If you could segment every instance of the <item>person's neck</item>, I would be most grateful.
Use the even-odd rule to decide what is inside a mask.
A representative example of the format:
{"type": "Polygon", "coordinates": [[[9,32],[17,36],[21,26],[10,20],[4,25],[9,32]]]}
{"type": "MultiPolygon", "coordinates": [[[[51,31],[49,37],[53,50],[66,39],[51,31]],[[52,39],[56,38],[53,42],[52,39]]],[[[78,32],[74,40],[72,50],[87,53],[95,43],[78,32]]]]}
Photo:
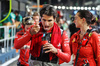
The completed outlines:
{"type": "Polygon", "coordinates": [[[89,28],[89,26],[83,26],[83,27],[79,29],[81,30],[80,34],[83,35],[86,33],[89,28]]]}

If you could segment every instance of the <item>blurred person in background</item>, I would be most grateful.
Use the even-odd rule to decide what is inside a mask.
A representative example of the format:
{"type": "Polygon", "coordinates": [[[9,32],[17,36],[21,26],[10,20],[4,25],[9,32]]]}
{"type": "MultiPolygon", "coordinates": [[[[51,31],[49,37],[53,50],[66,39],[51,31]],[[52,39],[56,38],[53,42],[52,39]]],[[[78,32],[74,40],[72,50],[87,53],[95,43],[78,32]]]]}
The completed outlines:
{"type": "Polygon", "coordinates": [[[65,20],[62,19],[63,25],[62,23],[63,29],[63,30],[67,31],[68,30],[68,26],[67,19],[65,20]]]}
{"type": "Polygon", "coordinates": [[[20,12],[16,10],[15,12],[14,10],[14,12],[16,16],[15,20],[21,23],[22,23],[22,17],[20,13],[18,13],[20,12]]]}
{"type": "Polygon", "coordinates": [[[99,18],[96,23],[97,29],[98,29],[98,33],[100,33],[100,18],[99,18]]]}
{"type": "Polygon", "coordinates": [[[39,23],[40,16],[38,12],[34,12],[33,15],[33,19],[38,25],[39,23]]]}
{"type": "MultiPolygon", "coordinates": [[[[15,21],[15,13],[14,15],[13,10],[11,10],[11,12],[6,20],[3,21],[3,25],[6,26],[14,25],[15,21]]],[[[4,12],[3,17],[4,19],[8,14],[8,10],[4,12]]]]}
{"type": "Polygon", "coordinates": [[[99,18],[96,23],[97,26],[100,27],[100,18],[99,18]]]}
{"type": "Polygon", "coordinates": [[[57,17],[56,20],[57,25],[63,30],[62,23],[62,19],[59,17],[57,17]]]}
{"type": "MultiPolygon", "coordinates": [[[[13,10],[11,10],[11,12],[8,17],[7,19],[2,22],[2,26],[13,26],[15,22],[15,13],[14,15],[13,10]]],[[[2,27],[0,30],[0,39],[4,39],[4,34],[5,36],[4,32],[4,29],[2,27]]],[[[9,10],[6,10],[3,12],[2,19],[6,18],[9,12],[9,10]]],[[[8,33],[9,33],[8,37],[11,37],[11,32],[12,34],[11,29],[11,27],[9,27],[8,33]]],[[[0,42],[0,45],[3,49],[4,45],[3,42],[0,42]]],[[[10,43],[9,46],[11,45],[10,43]]],[[[9,39],[9,41],[10,41],[10,40],[9,39]]]]}
{"type": "Polygon", "coordinates": [[[90,27],[94,30],[96,31],[94,32],[100,33],[99,28],[99,26],[95,25],[98,23],[94,22],[96,23],[90,25],[90,27]]]}
{"type": "Polygon", "coordinates": [[[20,11],[15,10],[14,12],[16,16],[15,19],[16,32],[20,31],[22,21],[22,17],[20,13],[18,12],[20,11]]]}
{"type": "Polygon", "coordinates": [[[11,16],[11,20],[13,26],[15,23],[15,17],[16,17],[13,10],[12,9],[10,14],[11,16]]]}
{"type": "Polygon", "coordinates": [[[32,66],[60,66],[58,65],[62,63],[61,60],[59,64],[58,63],[58,58],[63,61],[65,62],[69,62],[71,57],[70,49],[68,41],[68,38],[65,32],[63,32],[62,38],[61,35],[61,31],[57,24],[55,23],[56,17],[56,9],[53,9],[55,8],[51,5],[44,5],[44,6],[40,11],[41,21],[38,26],[38,24],[37,24],[31,27],[30,28],[18,41],[17,39],[14,45],[14,46],[16,49],[21,47],[26,43],[31,40],[32,40],[32,43],[30,47],[30,54],[29,65],[32,66]],[[47,41],[49,42],[46,43],[42,43],[42,39],[45,35],[47,41]],[[21,42],[23,43],[20,43],[21,42]],[[47,49],[49,50],[46,50],[47,49]],[[45,50],[47,51],[44,51],[45,50]]]}
{"type": "MultiPolygon", "coordinates": [[[[15,24],[15,13],[14,15],[13,10],[11,10],[11,13],[9,15],[7,19],[2,22],[3,26],[10,26],[15,24]]],[[[8,11],[7,9],[4,13],[2,18],[5,19],[3,18],[7,17],[8,13],[8,11]]],[[[1,29],[2,34],[2,38],[4,38],[4,32],[3,34],[4,30],[5,29],[1,29]]],[[[11,29],[9,29],[9,38],[11,35],[11,29]]]]}
{"type": "Polygon", "coordinates": [[[76,13],[75,17],[74,22],[76,26],[76,28],[80,28],[80,30],[72,35],[70,41],[71,53],[75,55],[74,64],[74,66],[85,66],[83,65],[88,66],[100,66],[100,53],[99,49],[100,51],[100,47],[99,44],[100,46],[100,41],[97,33],[90,28],[90,25],[94,23],[95,21],[96,23],[96,20],[92,14],[92,13],[87,10],[80,10],[76,13]]]}
{"type": "Polygon", "coordinates": [[[32,16],[33,12],[32,13],[32,9],[28,9],[26,16],[32,16]]]}
{"type": "MultiPolygon", "coordinates": [[[[29,56],[29,50],[30,52],[29,48],[30,50],[31,41],[27,41],[29,42],[25,43],[25,45],[23,45],[20,49],[19,47],[20,51],[20,56],[18,60],[17,66],[29,66],[28,62],[29,56]]],[[[24,34],[25,32],[26,34],[27,29],[32,25],[34,24],[34,19],[33,21],[32,17],[24,17],[23,20],[22,24],[23,28],[22,26],[23,30],[22,30],[18,32],[17,32],[14,43],[16,43],[16,40],[19,40],[21,36],[22,37],[24,34]]]]}

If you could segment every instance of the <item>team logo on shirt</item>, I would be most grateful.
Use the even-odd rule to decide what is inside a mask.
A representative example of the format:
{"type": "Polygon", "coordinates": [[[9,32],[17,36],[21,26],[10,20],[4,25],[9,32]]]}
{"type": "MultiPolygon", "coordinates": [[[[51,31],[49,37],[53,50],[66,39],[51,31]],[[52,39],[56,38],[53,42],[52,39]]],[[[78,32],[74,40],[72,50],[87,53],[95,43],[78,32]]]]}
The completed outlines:
{"type": "Polygon", "coordinates": [[[75,38],[71,41],[74,42],[75,42],[75,38]]]}
{"type": "Polygon", "coordinates": [[[59,47],[62,45],[59,43],[58,46],[59,47]]]}
{"type": "Polygon", "coordinates": [[[92,33],[89,33],[89,37],[92,37],[90,36],[94,33],[90,32],[92,33]]]}

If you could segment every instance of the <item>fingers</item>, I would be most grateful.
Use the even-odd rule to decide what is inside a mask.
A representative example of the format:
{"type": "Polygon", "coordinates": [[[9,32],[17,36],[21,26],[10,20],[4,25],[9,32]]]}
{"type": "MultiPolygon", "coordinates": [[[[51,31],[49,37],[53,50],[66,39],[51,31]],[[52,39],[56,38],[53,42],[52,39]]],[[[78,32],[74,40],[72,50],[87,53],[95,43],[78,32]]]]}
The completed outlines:
{"type": "Polygon", "coordinates": [[[34,25],[33,28],[38,29],[41,27],[38,25],[34,25]]]}
{"type": "Polygon", "coordinates": [[[50,43],[46,43],[45,45],[44,43],[43,50],[45,50],[47,51],[44,52],[46,53],[50,52],[55,53],[57,52],[56,48],[51,44],[50,43]],[[50,49],[48,50],[45,49],[50,49]]]}
{"type": "Polygon", "coordinates": [[[38,25],[34,25],[31,29],[31,33],[32,35],[38,33],[40,29],[40,26],[38,25]]]}
{"type": "Polygon", "coordinates": [[[51,48],[47,50],[46,49],[45,53],[50,53],[48,52],[57,53],[57,49],[55,48],[51,48]]]}
{"type": "Polygon", "coordinates": [[[51,44],[47,43],[43,45],[43,50],[48,49],[50,49],[50,45],[51,44]]]}
{"type": "Polygon", "coordinates": [[[46,53],[50,52],[55,53],[57,53],[57,49],[51,44],[49,43],[47,43],[43,45],[43,50],[46,50],[45,52],[46,53]],[[47,50],[45,49],[49,49],[47,50]]]}
{"type": "Polygon", "coordinates": [[[43,47],[43,50],[50,49],[53,47],[43,47]]]}
{"type": "Polygon", "coordinates": [[[48,47],[52,47],[52,44],[48,43],[47,43],[43,45],[43,48],[48,47]]]}
{"type": "Polygon", "coordinates": [[[51,50],[47,50],[47,51],[44,52],[47,53],[51,52],[51,50]]]}
{"type": "Polygon", "coordinates": [[[36,26],[35,26],[32,28],[34,32],[35,30],[36,34],[40,29],[40,26],[38,25],[36,26]]]}

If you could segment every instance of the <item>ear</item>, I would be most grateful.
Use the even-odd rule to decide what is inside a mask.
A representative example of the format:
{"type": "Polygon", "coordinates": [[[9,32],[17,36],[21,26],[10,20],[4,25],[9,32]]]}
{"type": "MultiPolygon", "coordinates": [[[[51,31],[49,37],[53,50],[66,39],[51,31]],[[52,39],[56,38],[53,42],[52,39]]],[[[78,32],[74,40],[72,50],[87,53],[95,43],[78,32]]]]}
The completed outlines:
{"type": "Polygon", "coordinates": [[[86,19],[84,18],[82,18],[84,23],[85,21],[86,23],[86,19]]]}

